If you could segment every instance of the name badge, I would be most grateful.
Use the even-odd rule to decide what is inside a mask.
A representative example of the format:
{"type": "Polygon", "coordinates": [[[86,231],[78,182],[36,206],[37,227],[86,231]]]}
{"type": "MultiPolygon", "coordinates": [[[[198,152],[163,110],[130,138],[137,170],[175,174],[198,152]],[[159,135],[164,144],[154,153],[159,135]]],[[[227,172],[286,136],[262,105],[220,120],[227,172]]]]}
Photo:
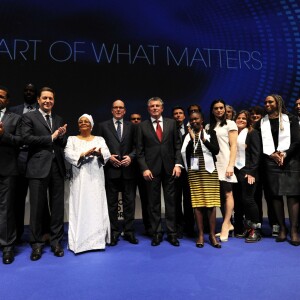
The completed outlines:
{"type": "Polygon", "coordinates": [[[199,170],[199,158],[196,157],[192,157],[191,160],[191,170],[199,170]]]}

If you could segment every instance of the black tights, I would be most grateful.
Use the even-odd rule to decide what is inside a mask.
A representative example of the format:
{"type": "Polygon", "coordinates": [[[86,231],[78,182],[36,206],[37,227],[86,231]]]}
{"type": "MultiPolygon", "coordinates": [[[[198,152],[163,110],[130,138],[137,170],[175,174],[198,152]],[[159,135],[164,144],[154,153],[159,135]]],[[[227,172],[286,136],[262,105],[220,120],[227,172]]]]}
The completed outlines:
{"type": "Polygon", "coordinates": [[[213,237],[215,236],[216,218],[216,207],[212,207],[206,208],[202,207],[198,207],[194,209],[195,217],[198,229],[199,234],[198,238],[199,242],[203,242],[203,237],[204,233],[203,228],[203,214],[206,210],[209,222],[209,234],[213,237]]]}
{"type": "MultiPolygon", "coordinates": [[[[298,196],[287,196],[287,205],[289,214],[290,226],[290,232],[291,240],[294,241],[298,241],[300,240],[297,232],[298,226],[299,204],[300,197],[298,196]]],[[[273,197],[273,203],[275,212],[281,229],[280,230],[279,237],[283,238],[287,236],[287,231],[285,221],[284,206],[283,197],[281,196],[275,196],[277,197],[273,197]]]]}

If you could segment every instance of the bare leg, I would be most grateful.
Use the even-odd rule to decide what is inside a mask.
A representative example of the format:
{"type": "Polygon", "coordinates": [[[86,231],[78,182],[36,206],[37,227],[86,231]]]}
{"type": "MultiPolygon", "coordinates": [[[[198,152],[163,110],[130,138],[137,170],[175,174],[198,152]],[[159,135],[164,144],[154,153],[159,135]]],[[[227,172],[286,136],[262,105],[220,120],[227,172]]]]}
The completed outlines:
{"type": "Polygon", "coordinates": [[[234,207],[234,200],[232,190],[225,192],[226,198],[225,209],[225,213],[220,236],[221,241],[227,241],[228,239],[229,231],[233,229],[233,227],[231,223],[231,218],[234,207]]]}

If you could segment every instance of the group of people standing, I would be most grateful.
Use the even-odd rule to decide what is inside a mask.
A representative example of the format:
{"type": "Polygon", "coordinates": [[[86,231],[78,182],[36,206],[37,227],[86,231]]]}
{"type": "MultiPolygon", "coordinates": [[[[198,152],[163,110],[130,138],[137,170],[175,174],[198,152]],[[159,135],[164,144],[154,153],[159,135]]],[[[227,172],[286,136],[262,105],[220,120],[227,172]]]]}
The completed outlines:
{"type": "Polygon", "coordinates": [[[3,264],[11,264],[14,260],[14,246],[23,234],[25,197],[29,186],[30,198],[30,242],[32,249],[30,257],[32,261],[41,259],[46,241],[44,233],[49,233],[51,249],[56,257],[64,257],[64,250],[61,244],[64,230],[64,182],[67,164],[70,178],[68,248],[76,253],[105,248],[106,244],[117,246],[122,231],[123,239],[132,244],[139,244],[134,228],[135,202],[137,185],[140,193],[145,234],[150,237],[152,246],[160,246],[165,231],[168,243],[178,247],[183,234],[195,238],[194,219],[198,229],[195,245],[200,249],[205,245],[204,232],[208,226],[210,244],[215,248],[221,248],[221,242],[227,242],[231,231],[248,242],[258,242],[261,238],[261,199],[257,200],[261,194],[262,187],[274,214],[279,230],[276,242],[286,241],[288,232],[285,222],[283,207],[283,196],[287,197],[289,211],[291,244],[296,246],[300,245],[298,230],[300,187],[300,160],[298,156],[300,144],[299,119],[287,112],[282,99],[279,95],[269,95],[265,101],[265,109],[260,121],[256,116],[254,107],[250,112],[243,110],[233,118],[233,108],[229,109],[221,98],[211,103],[209,122],[205,122],[200,106],[195,104],[188,107],[189,124],[184,124],[185,112],[181,106],[173,107],[172,118],[163,118],[164,104],[160,97],[149,98],[147,106],[150,119],[141,122],[141,114],[131,114],[129,121],[125,120],[126,108],[122,100],[113,101],[111,109],[112,118],[95,126],[92,115],[84,114],[78,118],[79,135],[66,137],[67,126],[60,117],[53,112],[55,93],[50,87],[44,87],[37,94],[33,84],[27,84],[24,91],[24,105],[8,108],[9,96],[8,88],[0,87],[0,207],[0,242],[3,249],[3,264]],[[223,222],[220,233],[216,233],[216,207],[221,207],[223,222]],[[124,221],[121,229],[118,219],[118,204],[120,191],[122,195],[124,221]],[[163,190],[165,209],[165,227],[162,222],[161,211],[161,186],[163,190]]]}

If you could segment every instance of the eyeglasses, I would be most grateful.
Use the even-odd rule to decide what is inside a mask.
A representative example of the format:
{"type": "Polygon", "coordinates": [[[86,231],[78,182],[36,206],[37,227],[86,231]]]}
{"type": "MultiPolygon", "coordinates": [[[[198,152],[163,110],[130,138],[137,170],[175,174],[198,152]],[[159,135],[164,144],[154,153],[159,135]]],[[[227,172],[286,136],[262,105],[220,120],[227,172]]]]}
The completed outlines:
{"type": "Polygon", "coordinates": [[[131,118],[131,120],[141,120],[141,118],[131,118]]]}
{"type": "Polygon", "coordinates": [[[124,106],[113,106],[112,108],[116,110],[119,109],[121,110],[124,109],[126,108],[124,106]]]}

